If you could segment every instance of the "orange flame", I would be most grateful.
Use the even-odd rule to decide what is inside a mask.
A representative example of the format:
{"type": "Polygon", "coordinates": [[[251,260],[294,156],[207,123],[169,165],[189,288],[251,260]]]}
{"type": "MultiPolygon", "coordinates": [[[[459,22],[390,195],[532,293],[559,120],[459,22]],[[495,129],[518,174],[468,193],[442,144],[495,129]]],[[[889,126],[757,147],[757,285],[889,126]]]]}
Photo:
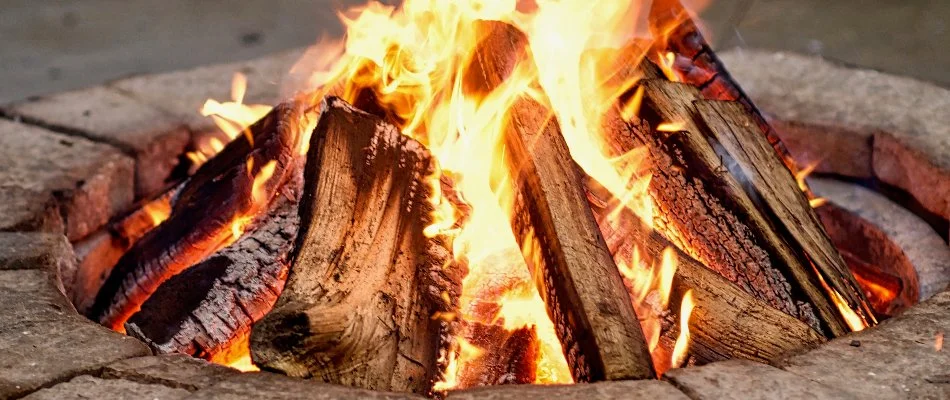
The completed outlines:
{"type": "MultiPolygon", "coordinates": [[[[800,189],[809,196],[813,195],[809,190],[805,179],[815,170],[820,163],[820,160],[799,170],[795,175],[795,179],[800,189]]],[[[817,208],[827,203],[827,199],[819,197],[809,198],[809,205],[813,208],[817,208]]]]}
{"type": "Polygon", "coordinates": [[[678,338],[677,338],[671,360],[671,367],[674,368],[682,366],[686,359],[688,347],[690,343],[690,333],[688,323],[693,309],[695,305],[692,293],[692,290],[688,290],[682,299],[681,310],[679,314],[680,322],[680,329],[678,338]]]}

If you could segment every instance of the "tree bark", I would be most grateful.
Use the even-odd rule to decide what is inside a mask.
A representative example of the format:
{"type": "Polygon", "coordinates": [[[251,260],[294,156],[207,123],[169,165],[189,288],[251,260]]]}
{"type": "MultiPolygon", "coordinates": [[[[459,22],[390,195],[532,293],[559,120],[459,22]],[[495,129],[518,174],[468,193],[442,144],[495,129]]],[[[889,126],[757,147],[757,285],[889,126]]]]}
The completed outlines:
{"type": "Polygon", "coordinates": [[[252,328],[251,341],[252,360],[263,369],[279,371],[291,376],[313,378],[328,382],[370,389],[427,393],[435,375],[443,321],[431,318],[438,311],[452,310],[460,291],[460,270],[448,264],[450,256],[440,239],[424,237],[423,230],[431,221],[430,188],[426,181],[434,171],[434,162],[423,146],[403,135],[394,127],[333,97],[324,100],[321,117],[313,134],[305,170],[305,183],[300,209],[301,225],[288,282],[273,311],[252,328]]]}
{"type": "MultiPolygon", "coordinates": [[[[512,228],[522,245],[525,260],[536,276],[540,292],[546,304],[576,381],[639,379],[651,378],[655,375],[647,345],[619,273],[599,231],[587,202],[580,176],[556,122],[543,107],[529,99],[520,99],[509,111],[509,121],[505,134],[506,163],[513,187],[514,201],[512,228]]],[[[488,91],[502,84],[515,68],[516,63],[528,60],[526,37],[516,29],[503,23],[483,23],[486,35],[477,49],[467,80],[469,91],[478,90],[488,91]]]]}

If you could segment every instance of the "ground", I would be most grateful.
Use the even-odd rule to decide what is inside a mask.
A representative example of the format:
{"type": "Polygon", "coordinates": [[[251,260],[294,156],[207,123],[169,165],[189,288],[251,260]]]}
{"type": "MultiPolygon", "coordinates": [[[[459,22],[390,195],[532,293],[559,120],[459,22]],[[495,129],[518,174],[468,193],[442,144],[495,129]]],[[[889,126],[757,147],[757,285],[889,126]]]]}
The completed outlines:
{"type": "MultiPolygon", "coordinates": [[[[347,5],[361,4],[364,0],[284,0],[277,2],[246,0],[83,0],[67,2],[40,2],[33,0],[3,0],[0,5],[0,104],[32,96],[84,87],[135,74],[162,72],[207,64],[248,59],[279,50],[313,44],[322,32],[337,36],[343,30],[333,11],[347,5]]],[[[950,87],[950,52],[943,51],[950,38],[950,2],[943,0],[874,1],[852,0],[713,0],[703,14],[714,42],[720,49],[745,46],[820,54],[842,62],[925,79],[950,87]]]]}

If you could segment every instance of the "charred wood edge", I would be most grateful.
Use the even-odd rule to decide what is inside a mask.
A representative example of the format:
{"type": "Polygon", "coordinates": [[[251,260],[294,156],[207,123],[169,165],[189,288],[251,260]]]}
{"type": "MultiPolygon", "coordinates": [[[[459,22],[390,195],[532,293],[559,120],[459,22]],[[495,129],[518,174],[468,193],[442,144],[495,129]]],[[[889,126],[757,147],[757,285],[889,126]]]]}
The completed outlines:
{"type": "Polygon", "coordinates": [[[169,219],[142,237],[120,259],[107,278],[87,313],[89,317],[115,330],[121,330],[123,324],[165,279],[193,265],[214,251],[231,236],[230,225],[234,218],[243,214],[254,215],[267,204],[255,204],[251,196],[253,179],[268,162],[275,161],[276,167],[272,177],[259,189],[268,200],[289,177],[294,164],[298,129],[306,117],[301,103],[281,103],[266,116],[248,128],[257,139],[254,146],[241,147],[241,139],[228,145],[221,154],[221,159],[215,158],[204,165],[189,181],[178,196],[169,219]],[[253,160],[252,168],[247,168],[247,159],[253,160]]]}
{"type": "MultiPolygon", "coordinates": [[[[509,125],[505,134],[507,163],[515,195],[512,227],[522,246],[526,262],[536,273],[539,290],[546,304],[576,381],[591,381],[653,378],[655,374],[645,339],[622,280],[590,211],[578,172],[556,122],[541,105],[523,98],[509,110],[509,125]]],[[[489,90],[502,84],[518,62],[528,60],[527,37],[508,24],[479,21],[485,34],[476,51],[469,75],[470,90],[489,90]]]]}
{"type": "Polygon", "coordinates": [[[434,162],[423,147],[377,117],[355,109],[341,100],[333,97],[324,100],[319,121],[313,133],[304,174],[304,189],[300,206],[301,226],[292,255],[290,277],[273,310],[251,329],[251,358],[262,369],[368,389],[428,393],[436,373],[441,331],[448,324],[431,316],[438,311],[448,311],[456,307],[461,288],[461,277],[451,275],[461,271],[449,265],[450,253],[440,238],[426,238],[422,231],[431,219],[430,189],[423,180],[434,172],[434,162]]]}
{"type": "MultiPolygon", "coordinates": [[[[706,139],[723,157],[730,156],[734,161],[733,175],[745,181],[750,190],[763,205],[762,209],[799,254],[804,254],[827,284],[841,295],[852,309],[869,324],[874,324],[874,319],[870,305],[841,256],[838,252],[790,171],[785,170],[781,161],[772,155],[769,144],[753,131],[754,121],[740,104],[720,101],[699,101],[694,104],[702,124],[711,135],[706,139]]],[[[829,298],[827,292],[823,298],[829,298]]]]}
{"type": "MultiPolygon", "coordinates": [[[[608,239],[615,259],[630,259],[633,246],[638,247],[644,260],[648,262],[659,262],[665,248],[672,248],[676,253],[677,269],[673,279],[669,309],[678,319],[682,298],[691,289],[696,302],[689,324],[692,341],[690,352],[702,363],[738,358],[767,363],[785,353],[815,346],[826,340],[805,323],[759,300],[677,248],[658,232],[651,229],[628,210],[624,210],[612,217],[617,219],[610,222],[612,207],[598,201],[591,201],[591,207],[608,239]]],[[[588,179],[588,191],[594,199],[602,197],[603,189],[592,179],[588,179]]]]}
{"type": "Polygon", "coordinates": [[[658,51],[670,51],[676,55],[673,67],[683,81],[697,87],[706,99],[735,101],[742,104],[787,168],[794,174],[798,169],[786,146],[781,140],[774,128],[770,125],[755,105],[729,73],[722,62],[702,35],[680,0],[659,0],[654,2],[650,12],[651,29],[654,36],[665,39],[654,44],[658,51]]]}
{"type": "Polygon", "coordinates": [[[209,360],[227,362],[232,354],[240,354],[247,351],[247,340],[253,323],[262,318],[272,308],[284,286],[289,268],[288,258],[299,226],[297,207],[302,179],[302,167],[294,178],[281,189],[288,194],[276,196],[268,210],[258,215],[253,223],[254,230],[246,233],[237,241],[161,284],[125,326],[129,335],[144,341],[157,354],[180,353],[209,360]]]}

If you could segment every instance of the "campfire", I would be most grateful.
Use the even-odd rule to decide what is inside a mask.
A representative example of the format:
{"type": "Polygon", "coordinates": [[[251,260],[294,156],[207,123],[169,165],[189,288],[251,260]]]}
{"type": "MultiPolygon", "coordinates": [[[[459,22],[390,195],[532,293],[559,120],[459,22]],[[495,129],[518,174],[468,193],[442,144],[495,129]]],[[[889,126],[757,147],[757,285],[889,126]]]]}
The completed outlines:
{"type": "Polygon", "coordinates": [[[105,326],[143,340],[157,353],[182,353],[247,370],[259,369],[369,389],[430,394],[482,385],[566,383],[658,378],[670,369],[728,359],[766,361],[872,325],[916,301],[913,285],[846,251],[844,259],[813,208],[823,203],[804,183],[809,167],[796,165],[770,125],[732,79],[700,33],[690,11],[674,0],[623,1],[408,0],[398,8],[374,3],[340,14],[348,30],[343,42],[323,42],[309,50],[291,72],[300,78],[293,95],[275,106],[242,104],[246,78],[236,75],[230,102],[208,101],[202,111],[221,127],[221,134],[204,137],[187,156],[190,176],[111,224],[127,251],[75,301],[78,309],[105,326]]]}

